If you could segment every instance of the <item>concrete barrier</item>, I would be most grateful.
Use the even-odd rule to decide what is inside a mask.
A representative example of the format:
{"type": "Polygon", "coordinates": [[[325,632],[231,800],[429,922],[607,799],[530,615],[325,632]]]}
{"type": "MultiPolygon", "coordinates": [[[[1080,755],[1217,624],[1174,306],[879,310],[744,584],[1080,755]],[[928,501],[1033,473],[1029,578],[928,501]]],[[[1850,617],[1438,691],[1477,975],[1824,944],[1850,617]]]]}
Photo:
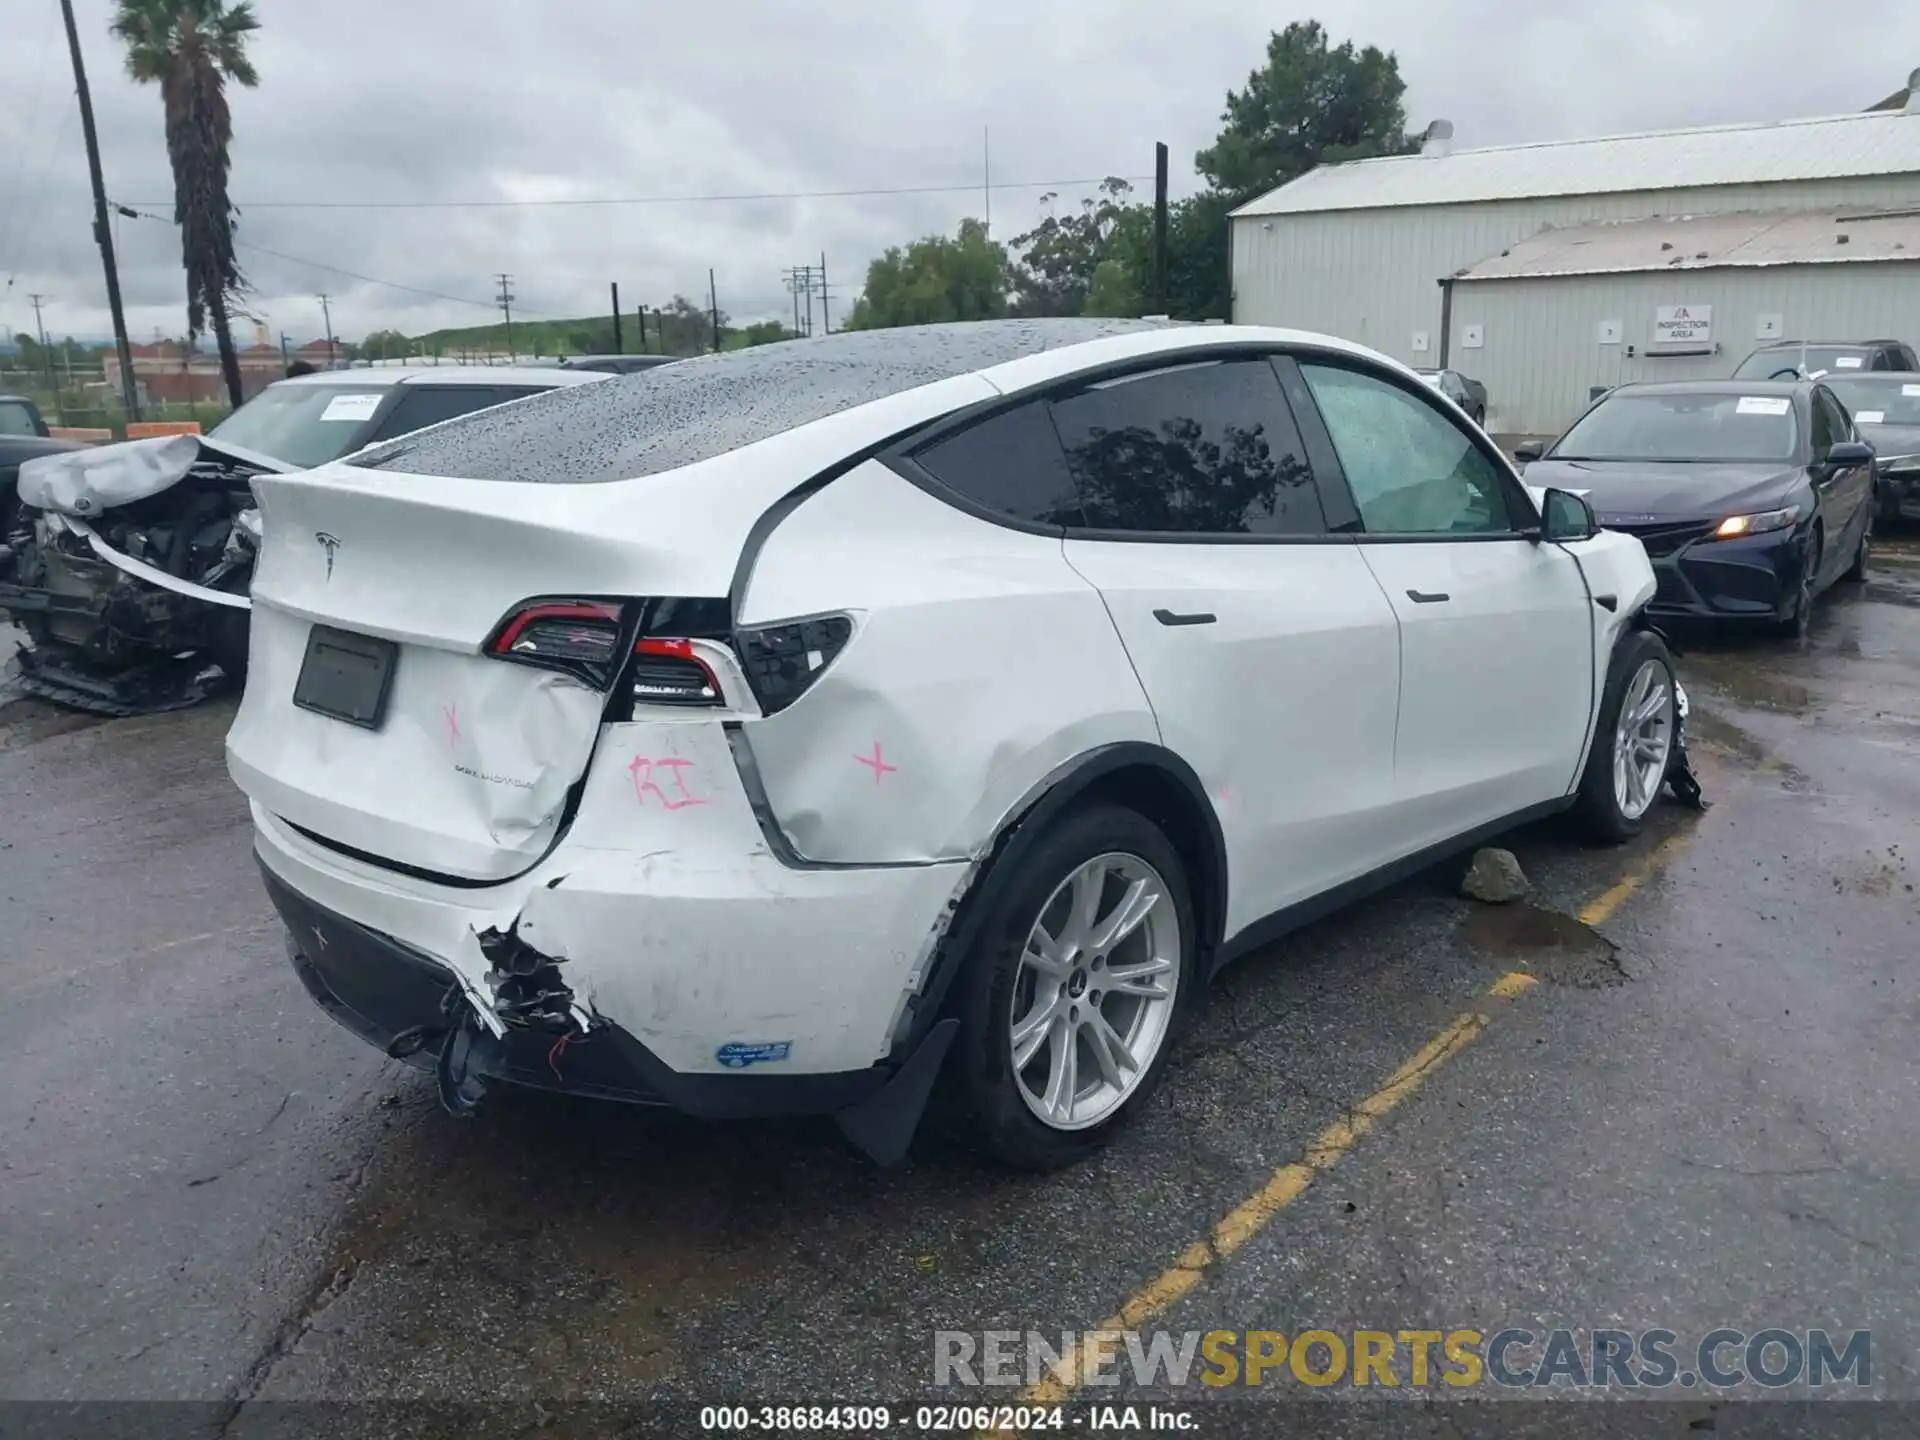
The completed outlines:
{"type": "Polygon", "coordinates": [[[111,429],[97,428],[50,426],[49,433],[52,438],[68,440],[89,444],[111,443],[115,438],[111,429]]]}

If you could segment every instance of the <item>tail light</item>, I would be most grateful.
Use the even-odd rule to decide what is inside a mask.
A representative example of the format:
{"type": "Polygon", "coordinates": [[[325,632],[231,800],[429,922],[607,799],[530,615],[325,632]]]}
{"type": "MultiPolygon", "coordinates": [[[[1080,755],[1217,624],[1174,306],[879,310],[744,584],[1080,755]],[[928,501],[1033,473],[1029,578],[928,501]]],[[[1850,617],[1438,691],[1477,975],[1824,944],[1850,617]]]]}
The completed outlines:
{"type": "Polygon", "coordinates": [[[721,685],[710,664],[698,654],[691,639],[643,637],[635,641],[633,662],[630,668],[632,702],[639,704],[658,704],[711,707],[726,704],[721,685]]]}
{"type": "Polygon", "coordinates": [[[575,674],[600,688],[606,688],[616,670],[624,627],[621,608],[617,603],[585,600],[542,599],[524,602],[502,620],[483,648],[485,652],[499,659],[575,674]]]}
{"type": "Polygon", "coordinates": [[[743,703],[742,681],[765,716],[794,704],[815,682],[850,641],[854,625],[847,614],[828,614],[758,626],[732,627],[725,600],[671,599],[597,600],[545,597],[523,602],[502,619],[483,648],[496,659],[571,673],[602,690],[617,690],[621,709],[633,705],[720,708],[743,703]]]}

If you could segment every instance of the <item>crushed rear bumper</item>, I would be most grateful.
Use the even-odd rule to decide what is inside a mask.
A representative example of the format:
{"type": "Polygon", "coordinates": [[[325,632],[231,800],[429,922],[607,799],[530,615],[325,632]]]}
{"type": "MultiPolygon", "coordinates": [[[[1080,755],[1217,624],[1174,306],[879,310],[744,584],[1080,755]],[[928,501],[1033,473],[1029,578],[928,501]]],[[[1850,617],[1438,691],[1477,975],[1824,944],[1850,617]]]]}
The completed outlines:
{"type": "Polygon", "coordinates": [[[489,1080],[573,1095],[664,1107],[710,1120],[831,1115],[848,1138],[882,1165],[903,1159],[958,1022],[935,1023],[905,1057],[854,1071],[821,1073],[685,1073],[673,1070],[622,1026],[596,1015],[583,1035],[564,1027],[510,1026],[497,1038],[477,1029],[455,973],[431,957],[301,896],[260,861],[268,894],[286,926],[288,957],[305,990],[328,1015],[367,1042],[439,1078],[443,1102],[455,1113],[467,1113],[489,1080]]]}

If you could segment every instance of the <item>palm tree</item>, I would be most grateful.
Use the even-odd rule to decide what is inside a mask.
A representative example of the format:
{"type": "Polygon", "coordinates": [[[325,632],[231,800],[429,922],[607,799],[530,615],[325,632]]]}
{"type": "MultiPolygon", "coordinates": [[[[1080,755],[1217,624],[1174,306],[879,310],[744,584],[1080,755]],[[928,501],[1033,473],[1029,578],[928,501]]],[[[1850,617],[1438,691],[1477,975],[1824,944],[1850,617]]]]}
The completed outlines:
{"type": "Polygon", "coordinates": [[[229,307],[245,284],[234,255],[233,207],[228,194],[232,125],[224,84],[229,79],[250,88],[259,80],[246,52],[247,37],[260,27],[250,0],[119,0],[110,30],[127,48],[127,70],[136,83],[159,83],[164,107],[168,150],[175,183],[175,221],[181,231],[190,334],[197,338],[211,322],[231,403],[237,407],[242,399],[240,373],[229,320],[229,307]]]}

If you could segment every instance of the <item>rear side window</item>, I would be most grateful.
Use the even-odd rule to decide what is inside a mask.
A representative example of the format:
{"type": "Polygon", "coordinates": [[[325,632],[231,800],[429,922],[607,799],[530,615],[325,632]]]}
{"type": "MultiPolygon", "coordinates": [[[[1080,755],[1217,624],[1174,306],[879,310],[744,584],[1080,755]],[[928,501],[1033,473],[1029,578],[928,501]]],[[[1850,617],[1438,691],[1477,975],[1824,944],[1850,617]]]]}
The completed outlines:
{"type": "Polygon", "coordinates": [[[1052,404],[1053,417],[1089,528],[1133,532],[1229,535],[1309,535],[1328,530],[1314,479],[1292,414],[1271,364],[1262,358],[1192,365],[1109,381],[1052,404]]]}
{"type": "Polygon", "coordinates": [[[1045,404],[1037,401],[998,415],[915,452],[913,459],[945,486],[993,513],[1029,523],[1076,527],[1085,523],[1074,485],[1045,404]]]}
{"type": "Polygon", "coordinates": [[[373,438],[375,442],[405,435],[480,410],[542,392],[539,388],[520,386],[458,386],[410,385],[403,388],[401,397],[379,426],[373,438]]]}

